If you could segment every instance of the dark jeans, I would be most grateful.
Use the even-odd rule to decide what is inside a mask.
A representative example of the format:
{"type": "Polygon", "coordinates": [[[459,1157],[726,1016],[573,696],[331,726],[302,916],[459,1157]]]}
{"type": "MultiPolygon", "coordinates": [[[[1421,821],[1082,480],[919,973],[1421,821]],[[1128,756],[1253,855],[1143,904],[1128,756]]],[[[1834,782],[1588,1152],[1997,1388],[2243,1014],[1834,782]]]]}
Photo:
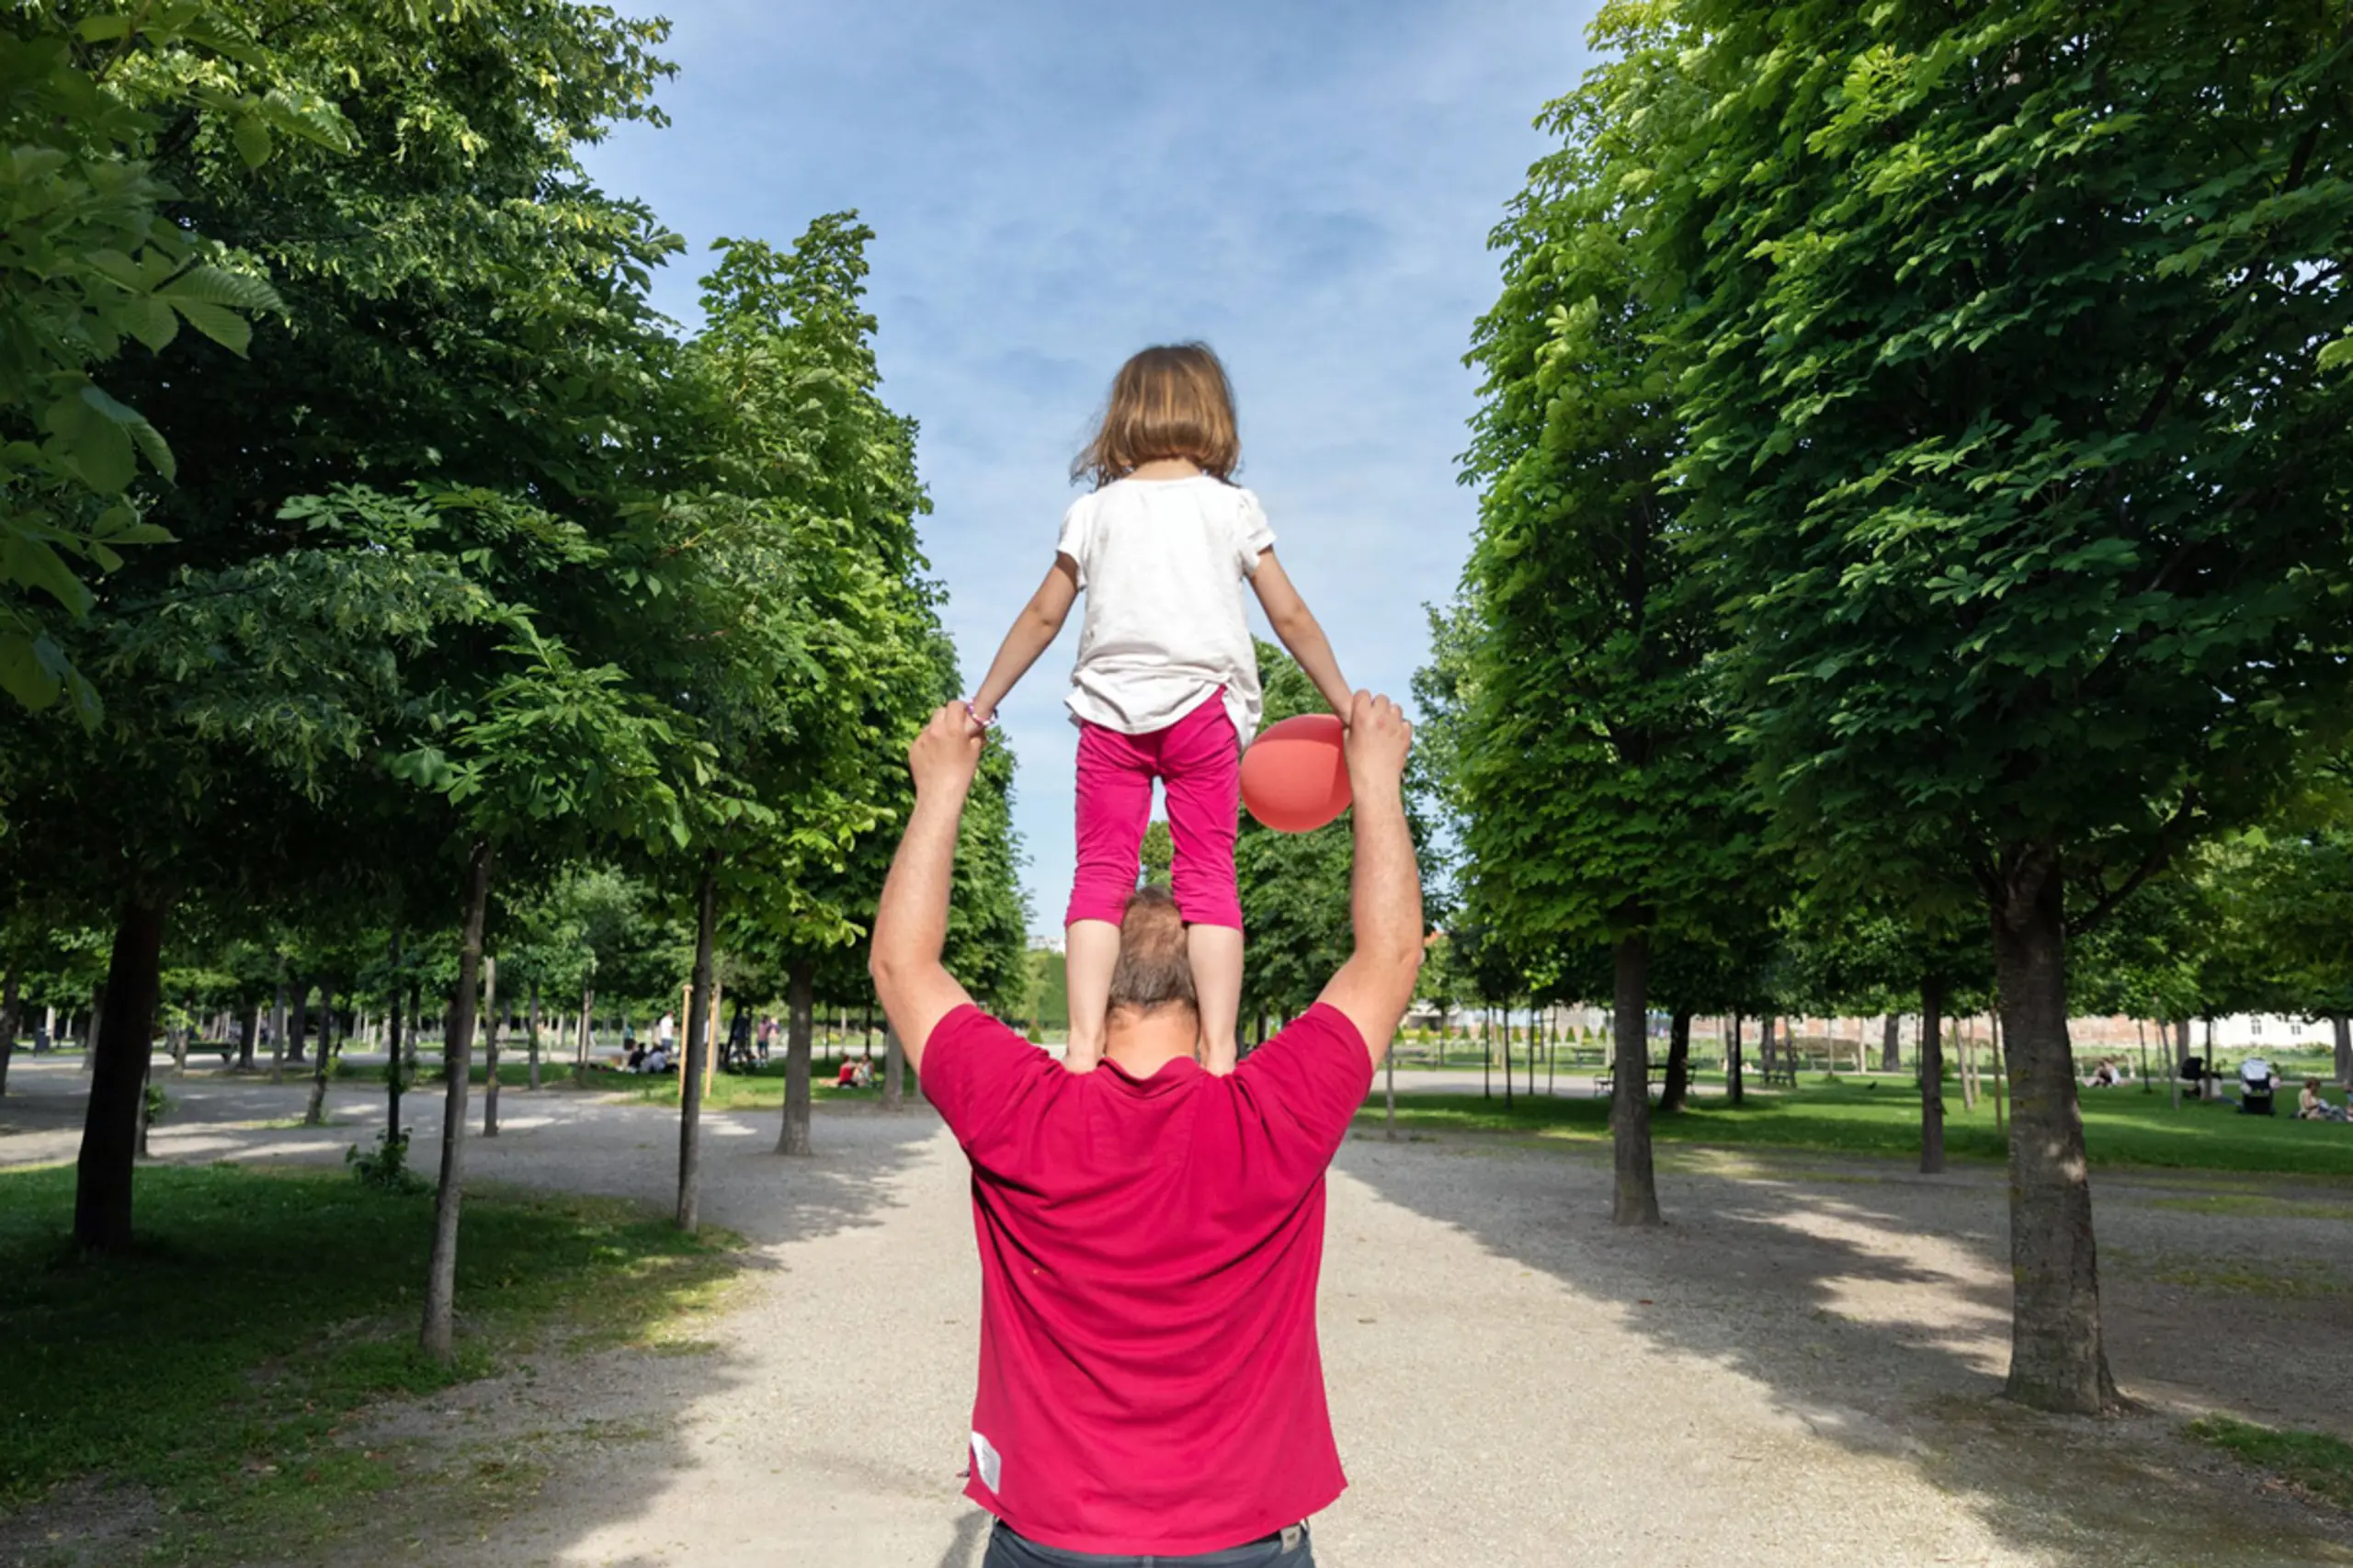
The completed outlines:
{"type": "Polygon", "coordinates": [[[994,1525],[983,1568],[1313,1568],[1312,1546],[1304,1523],[1291,1530],[1228,1549],[1191,1555],[1106,1555],[1071,1551],[1029,1541],[999,1521],[994,1525]]]}

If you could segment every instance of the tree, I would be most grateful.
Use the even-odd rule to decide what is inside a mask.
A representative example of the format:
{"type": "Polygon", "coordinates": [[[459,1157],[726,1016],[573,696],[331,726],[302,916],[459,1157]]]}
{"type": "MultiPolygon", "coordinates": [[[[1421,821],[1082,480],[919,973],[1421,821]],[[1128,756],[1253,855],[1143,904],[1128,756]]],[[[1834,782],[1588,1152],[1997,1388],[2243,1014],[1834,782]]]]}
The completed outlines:
{"type": "Polygon", "coordinates": [[[0,269],[11,281],[0,312],[0,687],[25,707],[45,708],[68,687],[83,718],[95,719],[98,695],[47,628],[32,592],[78,619],[93,602],[74,562],[107,572],[121,564],[120,550],[171,537],[140,515],[142,474],[168,483],[177,471],[171,446],[152,422],[99,380],[129,342],[162,355],[187,326],[239,354],[252,335],[248,315],[280,308],[270,284],[166,209],[176,193],[152,157],[168,113],[188,135],[227,141],[248,167],[266,164],[285,134],[332,149],[347,145],[347,128],[333,108],[295,85],[271,82],[273,62],[238,21],[194,6],[106,10],[17,6],[0,25],[9,42],[8,92],[0,98],[0,139],[13,153],[0,167],[0,204],[11,216],[0,234],[0,269]]]}
{"type": "Polygon", "coordinates": [[[440,1169],[421,1341],[427,1355],[445,1362],[453,1355],[455,1261],[461,1206],[472,1052],[494,858],[502,846],[528,838],[535,854],[560,860],[586,858],[589,848],[618,842],[678,846],[688,836],[671,767],[693,776],[708,760],[700,749],[679,741],[654,703],[625,690],[623,672],[610,665],[582,670],[562,648],[527,631],[511,651],[524,659],[520,670],[495,670],[482,693],[452,692],[458,702],[439,718],[451,729],[447,747],[424,747],[395,759],[393,768],[446,801],[450,821],[447,842],[462,852],[465,866],[458,971],[444,1031],[445,1108],[440,1169]]]}
{"type": "Polygon", "coordinates": [[[2334,1040],[2334,1074],[2340,1085],[2353,1086],[2353,942],[2347,934],[2353,933],[2353,762],[2338,759],[2307,775],[2303,787],[2272,820],[2244,834],[2235,870],[2244,952],[2249,964],[2257,965],[2270,1006],[2279,1012],[2330,1020],[2334,1040]]]}
{"type": "Polygon", "coordinates": [[[1643,272],[1637,251],[1658,217],[1639,173],[1666,152],[1691,104],[1668,64],[1686,38],[1671,18],[1614,7],[1596,24],[1596,40],[1624,51],[1546,110],[1541,123],[1564,144],[1535,166],[1492,243],[1505,253],[1503,295],[1475,328],[1470,358],[1485,377],[1464,475],[1482,486],[1479,527],[1465,575],[1473,623],[1469,704],[1457,742],[1467,856],[1477,898],[1515,951],[1605,942],[1613,955],[1615,1219],[1620,1224],[1658,1224],[1647,1098],[1648,972],[1656,943],[1708,937],[1720,913],[1737,906],[1756,859],[1756,837],[1736,756],[1711,693],[1711,660],[1720,642],[1713,597],[1678,551],[1685,504],[1662,476],[1682,444],[1673,390],[1699,352],[1661,346],[1656,317],[1673,282],[1643,272]]]}
{"type": "Polygon", "coordinates": [[[1732,686],[1777,825],[1816,872],[1906,895],[1932,892],[1957,851],[1990,927],[2009,1058],[2014,1319],[2008,1394],[2040,1408],[2092,1413],[2116,1403],[2101,1329],[2090,1197],[2066,1027],[2068,934],[2085,930],[2200,837],[2261,814],[2310,737],[2338,732],[2347,702],[2346,527],[2353,386],[2333,363],[2353,357],[2344,257],[2353,229],[2353,133],[2342,80],[2353,40],[2330,5],[2091,4],[2018,0],[1976,8],[1696,0],[1688,12],[1705,42],[1677,62],[1710,102],[1653,172],[1659,224],[1646,266],[1689,281],[1657,332],[1685,368],[1677,391],[1689,435],[1674,470],[1693,526],[1689,550],[1738,639],[1732,686]]]}
{"type": "MultiPolygon", "coordinates": [[[[88,616],[57,634],[69,660],[113,684],[105,731],[88,735],[17,717],[6,738],[12,829],[40,844],[44,871],[119,909],[117,955],[134,965],[185,889],[244,887],[270,895],[324,870],[365,869],[415,793],[384,775],[384,756],[414,748],[402,728],[428,717],[437,635],[479,651],[516,633],[517,602],[563,633],[593,619],[626,623],[624,561],[582,571],[580,520],[617,525],[616,492],[643,491],[645,389],[665,361],[656,319],[642,299],[646,267],[676,245],[635,206],[609,201],[579,176],[575,143],[612,118],[646,113],[659,26],[619,22],[589,6],[494,4],[446,12],[359,3],[322,8],[259,0],[221,12],[263,51],[271,87],[351,129],[350,152],[297,142],[253,167],[253,140],[192,108],[163,119],[152,141],[156,176],[176,193],[174,219],[278,285],[290,322],[256,335],[251,361],[209,345],[188,345],[168,366],[126,358],[111,390],[176,441],[177,478],[148,511],[181,542],[129,559],[97,589],[88,616]],[[501,597],[483,589],[537,571],[536,595],[501,597]]],[[[120,1245],[130,1235],[128,1127],[135,1110],[135,1072],[95,1074],[79,1227],[87,1245],[120,1245]]],[[[142,1061],[152,1017],[134,1016],[153,986],[141,980],[105,1020],[99,1062],[142,1061]]],[[[172,109],[177,64],[138,78],[148,108],[172,109]]]]}
{"type": "Polygon", "coordinates": [[[698,829],[723,832],[733,949],[773,961],[788,974],[787,1083],[778,1152],[808,1153],[813,987],[821,960],[855,940],[886,869],[888,830],[911,802],[904,748],[934,706],[952,697],[957,676],[916,542],[915,521],[929,507],[915,469],[915,426],[882,403],[872,339],[878,325],[863,303],[870,229],[847,211],[815,219],[787,254],[759,242],[726,239],[702,292],[707,326],[689,358],[716,440],[693,510],[739,517],[736,604],[753,611],[719,643],[724,656],[746,662],[745,643],[766,637],[772,678],[727,686],[742,695],[733,706],[691,704],[726,768],[776,817],[746,835],[720,822],[698,829]]]}

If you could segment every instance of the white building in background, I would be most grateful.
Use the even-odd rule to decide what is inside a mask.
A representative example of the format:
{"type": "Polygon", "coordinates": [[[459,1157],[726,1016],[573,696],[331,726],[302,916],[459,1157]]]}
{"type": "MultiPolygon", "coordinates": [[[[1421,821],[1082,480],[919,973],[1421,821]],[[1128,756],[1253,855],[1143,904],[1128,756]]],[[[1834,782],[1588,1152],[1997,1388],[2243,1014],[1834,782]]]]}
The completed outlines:
{"type": "MultiPolygon", "coordinates": [[[[2234,1015],[2214,1019],[2212,1036],[2215,1050],[2234,1051],[2268,1050],[2306,1051],[2334,1049],[2335,1027],[2330,1019],[2311,1020],[2270,1015],[2234,1015]]],[[[2203,1051],[2207,1040],[2207,1026],[2202,1019],[2191,1023],[2192,1051],[2203,1051]]]]}

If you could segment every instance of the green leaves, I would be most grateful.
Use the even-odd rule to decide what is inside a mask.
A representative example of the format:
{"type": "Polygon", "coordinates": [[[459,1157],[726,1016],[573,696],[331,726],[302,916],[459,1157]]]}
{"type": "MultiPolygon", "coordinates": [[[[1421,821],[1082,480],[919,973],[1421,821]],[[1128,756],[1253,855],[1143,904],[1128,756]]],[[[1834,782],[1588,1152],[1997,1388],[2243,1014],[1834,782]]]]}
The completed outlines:
{"type": "Polygon", "coordinates": [[[2347,722],[2348,386],[2326,373],[2353,315],[2340,265],[2353,230],[2353,169],[2330,152],[2353,139],[2331,78],[2347,47],[2318,7],[2006,4],[1962,16],[1807,3],[1758,10],[1705,0],[1690,13],[1708,36],[1679,66],[1714,106],[1684,136],[1641,267],[1675,302],[1660,331],[1690,364],[1677,389],[1688,439],[1671,468],[1699,524],[1686,542],[1735,631],[1726,688],[1784,830],[1814,867],[1860,885],[1915,886],[1961,876],[1956,845],[1981,861],[2023,841],[2063,841],[2087,899],[2208,824],[2259,812],[2300,745],[2347,722]]]}
{"type": "Polygon", "coordinates": [[[1506,256],[1502,297],[1475,327],[1471,359],[1485,375],[1465,475],[1482,483],[1480,523],[1451,638],[1446,744],[1469,865],[1468,903],[1489,930],[1485,945],[1541,967],[1562,943],[1599,944],[1639,932],[1718,940],[1758,913],[1737,895],[1756,877],[1756,835],[1737,756],[1711,687],[1711,662],[1721,641],[1712,608],[1677,550],[1689,527],[1681,497],[1662,481],[1682,438],[1670,392],[1689,372],[1694,351],[1663,345],[1657,323],[1679,279],[1643,271],[1642,238],[1655,221],[1659,167],[1694,109],[1675,62],[1690,40],[1664,10],[1619,6],[1596,24],[1628,51],[1545,113],[1567,144],[1539,165],[1494,239],[1506,256]]]}
{"type": "MultiPolygon", "coordinates": [[[[0,312],[0,416],[17,431],[38,429],[44,439],[0,444],[0,595],[36,589],[79,616],[90,601],[67,557],[111,570],[121,562],[115,548],[156,538],[120,524],[116,502],[150,473],[168,483],[177,474],[171,449],[153,424],[99,381],[128,343],[159,354],[173,345],[183,322],[240,355],[251,342],[250,314],[282,308],[267,283],[222,266],[201,236],[159,215],[171,192],[144,161],[163,108],[206,113],[228,101],[227,62],[256,58],[197,6],[180,3],[70,19],[43,12],[0,71],[0,267],[13,281],[0,312]],[[113,519],[103,540],[92,529],[99,516],[113,519]]],[[[72,675],[58,647],[20,610],[27,628],[4,686],[20,699],[45,704],[72,675]]],[[[274,110],[249,105],[234,121],[237,143],[255,163],[268,155],[267,123],[326,134],[324,103],[285,95],[274,110]]]]}

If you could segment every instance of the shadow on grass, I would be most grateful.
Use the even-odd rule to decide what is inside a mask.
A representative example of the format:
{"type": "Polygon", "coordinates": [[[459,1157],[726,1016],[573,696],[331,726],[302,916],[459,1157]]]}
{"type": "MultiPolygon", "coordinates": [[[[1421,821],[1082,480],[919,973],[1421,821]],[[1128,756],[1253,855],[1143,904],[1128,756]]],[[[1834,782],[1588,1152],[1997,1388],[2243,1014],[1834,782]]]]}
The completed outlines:
{"type": "MultiPolygon", "coordinates": [[[[2214,1462],[2179,1437],[2182,1406],[2109,1423],[2040,1416],[1996,1401],[2008,1351],[2007,1209],[1999,1172],[1986,1167],[1928,1179],[1901,1165],[1676,1147],[1729,1142],[1702,1115],[1660,1123],[1663,1231],[1620,1230],[1608,1222],[1611,1177],[1600,1108],[1537,1103],[1508,1119],[1512,1133],[1570,1132],[1569,1141],[1442,1134],[1428,1142],[1389,1143],[1361,1124],[1340,1165],[1392,1202],[1452,1227],[1492,1252],[1618,1309],[1629,1329],[1661,1347],[1751,1380],[1821,1439],[1917,1468],[1936,1487],[1963,1498],[1997,1536],[2039,1561],[2074,1568],[2349,1562],[2350,1520],[2258,1490],[2245,1472],[2214,1462]]],[[[2272,1302],[2193,1301],[2190,1293],[2109,1284],[2108,1301],[2139,1293],[2130,1311],[2110,1312],[2109,1352],[2130,1389],[2140,1366],[2165,1373],[2193,1408],[2242,1405],[2245,1378],[2310,1376],[2331,1387],[2340,1356],[2300,1367],[2217,1346],[2272,1302]],[[2158,1347],[2119,1322],[2164,1316],[2180,1335],[2158,1347]]],[[[1785,1106],[1759,1112],[1754,1142],[1821,1149],[1820,1129],[1847,1131],[1852,1119],[1785,1106]]],[[[2181,1219],[2141,1201],[2142,1224],[2177,1227],[2181,1219]]],[[[2104,1199],[2102,1232],[2123,1205],[2104,1199]]],[[[1464,1122],[1472,1108],[1438,1108],[1464,1122]]]]}
{"type": "MultiPolygon", "coordinates": [[[[415,1351],[432,1216],[431,1196],[396,1197],[365,1188],[342,1169],[317,1170],[322,1137],[366,1142],[381,1100],[324,1134],[201,1121],[247,1108],[242,1089],[189,1094],[191,1145],[233,1136],[249,1158],[290,1153],[295,1165],[142,1165],[136,1183],[137,1251],[123,1259],[81,1259],[69,1244],[74,1172],[56,1166],[0,1172],[0,1562],[111,1563],[162,1552],[176,1562],[320,1562],[382,1549],[451,1562],[492,1522],[537,1504],[540,1491],[585,1461],[676,1445],[684,1411],[740,1375],[697,1331],[732,1279],[776,1266],[767,1248],[879,1221],[892,1176],[938,1129],[932,1116],[869,1117],[857,1128],[822,1127],[820,1160],[779,1160],[757,1128],[721,1114],[707,1123],[702,1236],[686,1237],[670,1221],[665,1200],[676,1156],[676,1119],[628,1108],[545,1097],[541,1122],[474,1145],[459,1260],[460,1356],[454,1368],[433,1367],[415,1351]],[[608,1408],[614,1389],[626,1389],[625,1417],[608,1408]]],[[[598,1463],[604,1483],[564,1511],[565,1532],[636,1517],[668,1483],[664,1464],[598,1463]]],[[[438,1096],[406,1119],[426,1163],[439,1131],[438,1096]]]]}

